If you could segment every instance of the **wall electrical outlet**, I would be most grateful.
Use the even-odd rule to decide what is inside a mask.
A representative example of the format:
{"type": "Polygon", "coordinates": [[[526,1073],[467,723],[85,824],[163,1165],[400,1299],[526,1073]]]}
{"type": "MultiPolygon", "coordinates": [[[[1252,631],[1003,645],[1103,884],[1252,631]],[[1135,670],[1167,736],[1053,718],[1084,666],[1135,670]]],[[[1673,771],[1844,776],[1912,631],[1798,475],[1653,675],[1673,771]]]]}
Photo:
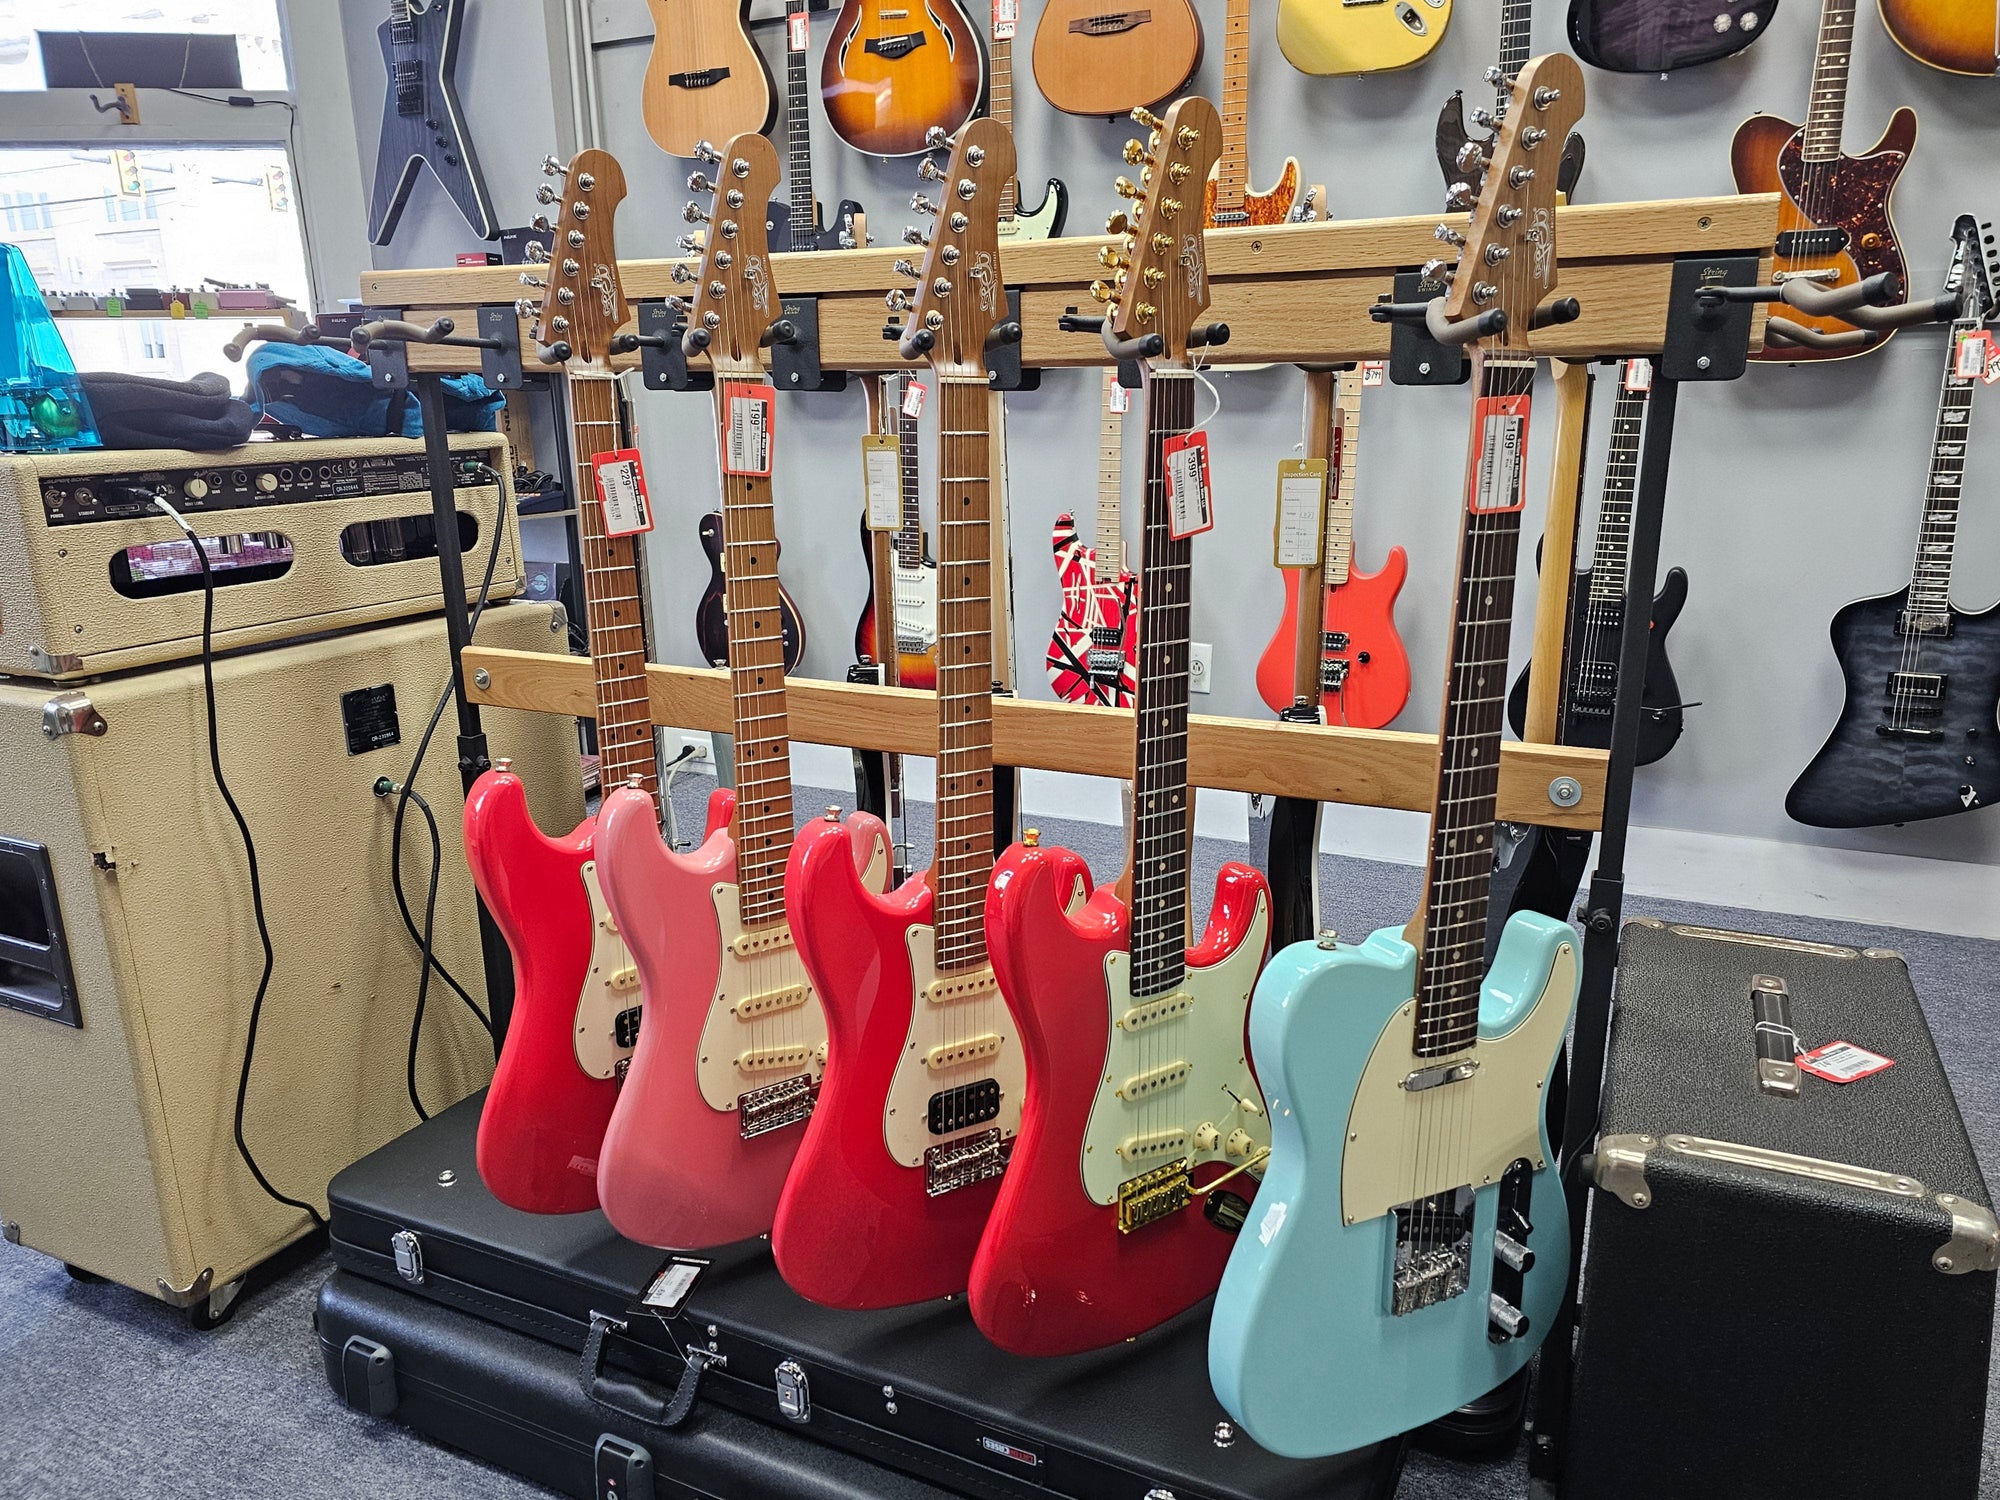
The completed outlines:
{"type": "Polygon", "coordinates": [[[1189,673],[1190,692],[1201,693],[1211,693],[1212,647],[1211,643],[1193,642],[1190,646],[1189,673]]]}
{"type": "Polygon", "coordinates": [[[692,747],[693,751],[692,762],[697,765],[713,768],[715,761],[713,739],[707,732],[680,731],[680,738],[684,747],[692,747]]]}

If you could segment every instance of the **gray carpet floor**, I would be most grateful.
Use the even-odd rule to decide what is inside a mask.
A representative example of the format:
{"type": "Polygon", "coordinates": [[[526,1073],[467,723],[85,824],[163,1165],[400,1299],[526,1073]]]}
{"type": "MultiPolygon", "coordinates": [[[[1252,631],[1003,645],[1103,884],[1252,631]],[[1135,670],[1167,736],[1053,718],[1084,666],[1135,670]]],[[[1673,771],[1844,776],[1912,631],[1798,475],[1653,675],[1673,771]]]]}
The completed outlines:
{"type": "MultiPolygon", "coordinates": [[[[120,1287],[74,1283],[58,1263],[0,1243],[0,1498],[26,1500],[116,1495],[134,1500],[254,1500],[281,1497],[479,1496],[486,1500],[525,1500],[544,1492],[463,1456],[430,1446],[395,1425],[353,1415],[327,1388],[308,1324],[313,1296],[328,1267],[322,1257],[256,1294],[224,1328],[195,1334],[180,1315],[120,1287]]],[[[1994,1023],[2000,944],[1681,903],[1635,900],[1628,912],[1863,946],[1890,946],[1905,953],[1989,1181],[2000,1181],[2000,1032],[1994,1023]]],[[[1323,862],[1325,917],[1349,938],[1406,919],[1417,895],[1417,871],[1405,866],[1329,858],[1323,862]]],[[[1400,1494],[1415,1500],[1472,1500],[1525,1494],[1525,1463],[1461,1464],[1418,1453],[1410,1458],[1400,1494]]],[[[1124,853],[1116,829],[1043,821],[1044,837],[1084,854],[1101,880],[1115,874],[1124,853]]],[[[1197,849],[1197,901],[1204,913],[1218,865],[1246,853],[1241,845],[1203,839],[1197,849]]],[[[2000,1388],[1989,1381],[1985,1494],[2000,1494],[2000,1388]]],[[[699,830],[699,803],[709,784],[691,776],[675,792],[682,828],[699,830]]],[[[929,808],[914,807],[910,833],[919,864],[929,857],[929,808]]],[[[800,792],[801,809],[852,798],[800,792]]]]}

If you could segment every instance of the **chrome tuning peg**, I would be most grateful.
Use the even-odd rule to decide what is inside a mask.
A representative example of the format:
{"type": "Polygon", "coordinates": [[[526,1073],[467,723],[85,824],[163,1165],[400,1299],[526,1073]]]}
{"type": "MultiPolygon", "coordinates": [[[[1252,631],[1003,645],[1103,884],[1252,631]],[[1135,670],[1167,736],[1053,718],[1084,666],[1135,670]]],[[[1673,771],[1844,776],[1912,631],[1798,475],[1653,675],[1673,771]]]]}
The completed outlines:
{"type": "Polygon", "coordinates": [[[531,221],[530,227],[538,233],[552,233],[553,226],[546,214],[537,214],[531,221]]]}
{"type": "Polygon", "coordinates": [[[1151,164],[1154,159],[1144,143],[1134,138],[1127,140],[1122,150],[1123,159],[1129,164],[1136,165],[1151,164]]]}
{"type": "Polygon", "coordinates": [[[698,255],[705,251],[705,235],[698,231],[681,234],[677,240],[677,245],[685,254],[698,255]]]}
{"type": "Polygon", "coordinates": [[[921,280],[919,268],[906,258],[898,258],[893,264],[894,271],[899,275],[914,282],[921,280]]]}
{"type": "Polygon", "coordinates": [[[518,280],[521,285],[539,289],[548,286],[543,278],[525,272],[520,274],[518,280]]]}
{"type": "Polygon", "coordinates": [[[1441,258],[1434,257],[1425,262],[1420,269],[1420,275],[1423,280],[1429,282],[1451,282],[1455,277],[1455,267],[1441,258]]]}
{"type": "Polygon", "coordinates": [[[1490,132],[1497,128],[1498,120],[1492,110],[1484,107],[1478,107],[1473,110],[1470,116],[1471,122],[1476,128],[1490,132]]]}
{"type": "Polygon", "coordinates": [[[715,186],[702,171],[695,171],[688,176],[686,185],[688,192],[698,194],[707,194],[715,192],[715,186]]]}
{"type": "Polygon", "coordinates": [[[902,235],[903,243],[916,247],[927,247],[929,242],[929,236],[919,227],[912,225],[905,228],[902,235]]]}
{"type": "Polygon", "coordinates": [[[567,167],[557,158],[552,154],[545,156],[542,166],[542,173],[548,177],[564,177],[567,173],[567,167]]]}
{"type": "Polygon", "coordinates": [[[685,297],[677,296],[669,296],[663,299],[665,304],[684,317],[689,314],[691,307],[691,300],[685,297]]]}
{"type": "Polygon", "coordinates": [[[1496,209],[1495,218],[1499,226],[1503,228],[1510,227],[1525,217],[1525,210],[1514,204],[1502,204],[1496,209]]]}
{"type": "Polygon", "coordinates": [[[1504,84],[1506,80],[1506,74],[1499,65],[1495,64],[1487,67],[1481,76],[1490,85],[1498,87],[1504,84]]]}
{"type": "Polygon", "coordinates": [[[1535,169],[1517,165],[1508,172],[1508,182],[1511,187],[1517,190],[1523,188],[1533,181],[1536,175],[1535,169]]]}
{"type": "Polygon", "coordinates": [[[914,211],[935,216],[940,212],[939,207],[920,192],[912,194],[910,205],[914,211]]]}
{"type": "Polygon", "coordinates": [[[1476,200],[1476,195],[1469,184],[1462,182],[1452,183],[1447,192],[1447,206],[1455,210],[1469,210],[1476,200]]]}
{"type": "Polygon", "coordinates": [[[536,317],[539,312],[539,306],[532,299],[522,298],[516,300],[513,306],[518,318],[528,319],[536,317]]]}
{"type": "Polygon", "coordinates": [[[1536,89],[1532,97],[1533,106],[1538,110],[1546,110],[1562,98],[1562,91],[1556,88],[1544,86],[1536,89]]]}
{"type": "Polygon", "coordinates": [[[1544,129],[1537,127],[1524,127],[1520,133],[1520,142],[1525,149],[1533,149],[1541,144],[1547,137],[1548,132],[1544,129]]]}
{"type": "Polygon", "coordinates": [[[710,221],[712,215],[697,203],[689,202],[684,206],[683,215],[684,221],[690,224],[706,223],[710,221]]]}
{"type": "Polygon", "coordinates": [[[698,140],[693,147],[693,153],[695,158],[710,164],[718,164],[722,161],[721,153],[713,144],[706,140],[698,140]]]}
{"type": "Polygon", "coordinates": [[[1468,141],[1460,149],[1455,158],[1455,163],[1460,170],[1470,173],[1484,168],[1487,158],[1486,152],[1479,143],[1468,141]]]}
{"type": "Polygon", "coordinates": [[[893,289],[885,294],[884,301],[885,307],[892,312],[910,311],[914,304],[909,293],[900,289],[893,289]]]}
{"type": "Polygon", "coordinates": [[[928,148],[934,150],[950,150],[956,145],[956,139],[939,126],[932,126],[925,133],[925,143],[928,148]]]}
{"type": "Polygon", "coordinates": [[[920,178],[929,181],[941,181],[946,177],[946,171],[932,157],[926,156],[919,161],[917,172],[920,178]]]}
{"type": "Polygon", "coordinates": [[[692,267],[683,262],[676,262],[670,272],[670,277],[673,282],[680,285],[691,284],[699,279],[698,272],[692,267]]]}
{"type": "Polygon", "coordinates": [[[1466,237],[1463,233],[1449,225],[1441,223],[1435,227],[1433,233],[1434,239],[1440,242],[1462,247],[1466,242],[1466,237]]]}
{"type": "Polygon", "coordinates": [[[544,205],[552,205],[560,202],[562,196],[551,184],[545,183],[537,188],[534,196],[536,201],[544,205]]]}
{"type": "Polygon", "coordinates": [[[527,245],[525,251],[526,258],[530,263],[545,264],[550,260],[549,251],[538,242],[531,241],[527,245]]]}

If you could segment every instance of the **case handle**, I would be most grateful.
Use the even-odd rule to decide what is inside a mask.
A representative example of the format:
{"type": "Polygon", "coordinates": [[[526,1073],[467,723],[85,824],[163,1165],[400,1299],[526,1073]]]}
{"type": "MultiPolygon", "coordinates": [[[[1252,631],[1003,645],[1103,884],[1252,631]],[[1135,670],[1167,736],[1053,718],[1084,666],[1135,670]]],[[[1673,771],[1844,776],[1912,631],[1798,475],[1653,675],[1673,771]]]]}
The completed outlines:
{"type": "Polygon", "coordinates": [[[635,1377],[607,1375],[603,1369],[604,1346],[610,1333],[626,1331],[625,1320],[593,1311],[590,1329],[580,1359],[580,1386],[586,1396],[597,1404],[644,1425],[671,1430],[684,1424],[692,1413],[702,1375],[711,1364],[722,1362],[701,1350],[690,1348],[686,1353],[686,1366],[677,1387],[670,1396],[663,1388],[635,1377]]]}

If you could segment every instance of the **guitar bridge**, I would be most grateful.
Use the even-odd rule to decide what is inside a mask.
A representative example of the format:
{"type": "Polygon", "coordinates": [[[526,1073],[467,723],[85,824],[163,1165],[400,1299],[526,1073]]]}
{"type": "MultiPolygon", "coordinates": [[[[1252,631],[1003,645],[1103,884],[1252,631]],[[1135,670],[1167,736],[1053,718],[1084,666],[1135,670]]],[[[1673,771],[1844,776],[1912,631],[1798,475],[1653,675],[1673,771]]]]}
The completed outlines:
{"type": "Polygon", "coordinates": [[[1320,664],[1319,683],[1322,692],[1336,692],[1342,690],[1351,669],[1351,664],[1347,659],[1340,657],[1334,658],[1323,658],[1320,664]]]}
{"type": "Polygon", "coordinates": [[[1474,1193],[1467,1186],[1393,1208],[1397,1235],[1390,1282],[1390,1309],[1392,1316],[1403,1316],[1465,1294],[1470,1282],[1474,1193]]]}
{"type": "Polygon", "coordinates": [[[1128,1234],[1169,1217],[1192,1202],[1191,1158],[1182,1157],[1120,1184],[1118,1191],[1117,1208],[1119,1233],[1128,1234]]]}
{"type": "Polygon", "coordinates": [[[740,1137],[747,1140],[804,1120],[812,1113],[817,1095],[810,1074],[801,1074],[739,1095],[738,1104],[740,1137]]]}
{"type": "Polygon", "coordinates": [[[937,1197],[1001,1175],[1006,1167],[1000,1131],[996,1128],[960,1140],[928,1148],[924,1158],[927,1196],[937,1197]]]}
{"type": "Polygon", "coordinates": [[[701,70],[669,74],[668,83],[676,88],[699,89],[710,87],[728,78],[731,70],[725,65],[701,70]]]}

